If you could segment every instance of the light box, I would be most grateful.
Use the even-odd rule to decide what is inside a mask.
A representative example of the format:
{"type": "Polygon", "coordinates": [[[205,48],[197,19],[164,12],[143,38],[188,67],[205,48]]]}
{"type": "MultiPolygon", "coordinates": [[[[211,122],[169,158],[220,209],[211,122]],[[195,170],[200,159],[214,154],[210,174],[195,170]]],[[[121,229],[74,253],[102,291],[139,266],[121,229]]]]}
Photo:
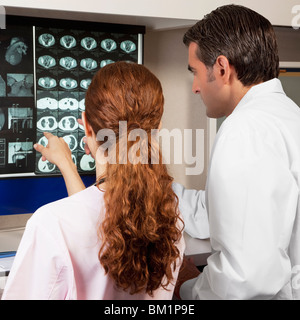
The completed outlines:
{"type": "Polygon", "coordinates": [[[88,185],[95,181],[95,160],[90,156],[85,154],[83,142],[84,132],[83,127],[77,122],[85,108],[85,94],[93,76],[99,68],[116,61],[129,61],[143,63],[143,36],[146,27],[138,26],[100,23],[13,16],[6,16],[6,29],[0,30],[0,192],[0,214],[32,213],[39,206],[66,196],[66,191],[63,180],[57,167],[47,161],[42,161],[41,154],[35,152],[33,145],[37,142],[46,146],[47,140],[42,133],[47,131],[64,138],[72,152],[72,157],[83,180],[88,185]]]}

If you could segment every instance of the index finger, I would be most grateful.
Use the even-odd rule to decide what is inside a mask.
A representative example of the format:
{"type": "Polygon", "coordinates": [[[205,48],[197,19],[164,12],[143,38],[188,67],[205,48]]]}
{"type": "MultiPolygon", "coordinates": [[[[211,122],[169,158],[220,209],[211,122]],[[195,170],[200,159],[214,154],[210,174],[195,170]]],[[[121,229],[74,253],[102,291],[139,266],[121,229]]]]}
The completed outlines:
{"type": "Polygon", "coordinates": [[[54,135],[52,133],[48,132],[45,132],[43,133],[45,137],[49,140],[49,138],[53,137],[54,135]]]}
{"type": "Polygon", "coordinates": [[[42,161],[45,161],[46,159],[45,153],[47,150],[47,148],[40,144],[35,143],[33,147],[34,147],[34,149],[42,154],[42,161]]]}

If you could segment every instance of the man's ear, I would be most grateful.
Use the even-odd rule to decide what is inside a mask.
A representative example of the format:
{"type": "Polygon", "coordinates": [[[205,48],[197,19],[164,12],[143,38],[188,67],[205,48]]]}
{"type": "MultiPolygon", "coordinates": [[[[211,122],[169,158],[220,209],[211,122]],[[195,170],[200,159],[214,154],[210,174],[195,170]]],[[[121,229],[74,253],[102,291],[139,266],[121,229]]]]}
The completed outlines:
{"type": "Polygon", "coordinates": [[[84,110],[82,113],[82,119],[85,132],[85,134],[87,137],[92,136],[93,131],[90,125],[87,120],[86,115],[84,110]]]}
{"type": "Polygon", "coordinates": [[[224,55],[221,55],[217,57],[214,67],[215,67],[215,76],[217,76],[222,79],[225,83],[227,83],[231,77],[232,69],[228,60],[224,55]]]}

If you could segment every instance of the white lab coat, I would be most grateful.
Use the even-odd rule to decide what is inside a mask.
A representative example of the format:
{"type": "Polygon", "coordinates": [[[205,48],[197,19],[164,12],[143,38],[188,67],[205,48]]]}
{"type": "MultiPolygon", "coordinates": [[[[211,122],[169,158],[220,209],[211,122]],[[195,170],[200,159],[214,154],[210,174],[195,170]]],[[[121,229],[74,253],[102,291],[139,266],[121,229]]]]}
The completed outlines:
{"type": "Polygon", "coordinates": [[[194,238],[205,239],[209,238],[209,228],[207,211],[205,201],[205,191],[203,190],[186,189],[184,186],[178,183],[173,183],[172,187],[174,191],[178,197],[179,201],[179,211],[182,213],[185,225],[184,231],[194,238]]]}
{"type": "MultiPolygon", "coordinates": [[[[209,218],[209,232],[213,253],[208,259],[208,264],[198,278],[187,281],[182,285],[180,293],[183,299],[300,299],[300,205],[299,201],[300,179],[300,108],[286,96],[278,79],[274,79],[252,87],[240,102],[233,112],[223,123],[217,135],[211,157],[206,188],[206,205],[209,218]]],[[[197,214],[190,218],[189,214],[191,205],[186,210],[182,199],[181,209],[188,233],[195,232],[202,227],[191,225],[197,222],[197,214]]],[[[204,221],[205,213],[201,209],[198,214],[202,218],[198,221],[204,221]]],[[[182,188],[180,196],[184,199],[185,192],[182,188]]],[[[203,198],[202,191],[198,197],[203,198]]]]}

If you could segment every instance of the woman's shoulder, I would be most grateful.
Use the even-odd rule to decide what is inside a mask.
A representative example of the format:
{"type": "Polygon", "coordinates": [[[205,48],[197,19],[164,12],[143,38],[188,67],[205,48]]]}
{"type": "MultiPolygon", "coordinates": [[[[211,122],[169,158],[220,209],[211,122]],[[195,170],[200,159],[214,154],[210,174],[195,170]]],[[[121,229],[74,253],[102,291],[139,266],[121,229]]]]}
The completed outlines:
{"type": "Polygon", "coordinates": [[[44,224],[59,220],[66,223],[70,223],[75,220],[82,220],[87,219],[92,216],[99,215],[100,209],[104,202],[103,199],[103,193],[97,187],[91,186],[73,195],[47,204],[37,209],[30,219],[32,221],[39,222],[44,224]]]}

